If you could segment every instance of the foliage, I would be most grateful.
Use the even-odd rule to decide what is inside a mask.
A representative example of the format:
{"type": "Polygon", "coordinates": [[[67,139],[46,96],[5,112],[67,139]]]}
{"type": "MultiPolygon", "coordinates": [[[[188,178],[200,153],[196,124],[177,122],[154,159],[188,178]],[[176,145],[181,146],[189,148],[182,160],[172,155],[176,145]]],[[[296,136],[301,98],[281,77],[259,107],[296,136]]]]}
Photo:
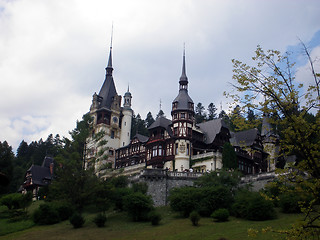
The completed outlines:
{"type": "Polygon", "coordinates": [[[146,127],[146,122],[142,119],[141,118],[140,114],[137,114],[137,116],[133,115],[132,119],[131,128],[131,138],[135,136],[136,134],[140,134],[146,136],[150,135],[149,134],[149,132],[147,128],[146,127]]]}
{"type": "Polygon", "coordinates": [[[54,208],[58,213],[60,221],[63,221],[68,219],[73,215],[74,211],[74,209],[71,204],[65,201],[55,201],[57,202],[47,203],[47,204],[54,208]]]}
{"type": "Polygon", "coordinates": [[[57,210],[55,209],[53,205],[49,204],[41,204],[38,209],[34,212],[33,216],[33,220],[36,224],[43,225],[48,225],[58,223],[60,220],[59,214],[57,210]]]}
{"type": "Polygon", "coordinates": [[[194,187],[184,187],[173,189],[170,193],[169,199],[170,201],[170,206],[173,210],[181,213],[183,217],[188,217],[190,213],[195,210],[203,216],[209,216],[214,211],[219,208],[230,208],[233,201],[232,191],[227,191],[225,187],[221,185],[218,186],[207,186],[198,188],[194,187]]]}
{"type": "Polygon", "coordinates": [[[299,197],[294,193],[288,194],[290,193],[285,193],[280,196],[279,204],[282,211],[282,212],[287,213],[299,213],[301,210],[299,204],[299,197]]]}
{"type": "Polygon", "coordinates": [[[243,189],[238,191],[235,197],[235,202],[232,206],[232,213],[237,217],[246,219],[251,220],[261,221],[266,220],[273,219],[276,217],[276,213],[273,206],[272,202],[264,198],[257,192],[252,192],[248,190],[243,189]]]}
{"type": "Polygon", "coordinates": [[[170,206],[172,210],[179,212],[185,217],[188,217],[190,213],[196,209],[197,209],[200,198],[199,190],[197,188],[193,187],[183,187],[179,188],[176,188],[171,190],[169,196],[170,206]]]}
{"type": "MultiPolygon", "coordinates": [[[[277,130],[280,137],[281,152],[284,156],[291,155],[296,155],[296,163],[291,166],[291,171],[284,172],[279,178],[287,186],[291,185],[299,192],[307,192],[311,194],[313,200],[301,209],[306,216],[302,226],[305,232],[319,231],[320,225],[319,219],[320,213],[317,209],[317,205],[320,201],[320,150],[319,152],[320,141],[320,75],[315,68],[314,63],[306,46],[302,43],[303,52],[307,58],[311,72],[310,79],[304,79],[305,85],[295,79],[295,68],[293,63],[291,63],[289,53],[282,55],[278,50],[271,50],[265,51],[258,45],[253,60],[257,63],[253,66],[250,66],[237,60],[233,60],[234,70],[233,78],[235,81],[234,87],[238,92],[235,94],[226,94],[242,105],[242,109],[254,109],[259,111],[269,118],[269,123],[276,127],[273,131],[277,130]]],[[[300,230],[294,227],[292,231],[300,230]]],[[[305,236],[302,233],[301,238],[305,236]]]]}
{"type": "Polygon", "coordinates": [[[148,216],[149,212],[153,210],[153,203],[151,197],[143,194],[141,192],[137,192],[131,194],[124,197],[124,208],[131,217],[132,217],[133,221],[143,221],[148,220],[148,216]]]}
{"type": "Polygon", "coordinates": [[[233,192],[238,188],[240,181],[241,174],[239,171],[219,170],[221,171],[216,171],[208,173],[200,177],[195,181],[195,185],[201,187],[222,186],[229,190],[233,192]]]}
{"type": "Polygon", "coordinates": [[[31,204],[32,200],[32,193],[30,192],[26,194],[15,193],[4,195],[0,200],[0,204],[7,206],[7,207],[9,210],[14,209],[20,209],[25,208],[31,204]]]}
{"type": "Polygon", "coordinates": [[[135,192],[140,192],[144,194],[146,194],[148,189],[148,185],[144,182],[140,182],[142,183],[133,183],[132,186],[132,190],[135,192]]]}
{"type": "Polygon", "coordinates": [[[215,219],[219,222],[223,222],[228,221],[229,216],[229,212],[228,209],[222,208],[220,208],[216,210],[212,213],[211,217],[215,219]]]}
{"type": "Polygon", "coordinates": [[[72,224],[74,228],[81,228],[85,222],[85,220],[81,214],[77,212],[75,212],[70,218],[69,220],[71,224],[72,224]]]}
{"type": "Polygon", "coordinates": [[[160,213],[156,211],[152,211],[148,214],[148,218],[151,222],[151,224],[155,226],[155,225],[159,225],[160,222],[162,218],[160,213]]]}
{"type": "Polygon", "coordinates": [[[126,188],[115,188],[112,195],[112,201],[114,202],[115,208],[115,209],[120,211],[125,210],[125,197],[131,194],[132,193],[132,189],[126,188]]]}
{"type": "Polygon", "coordinates": [[[164,113],[162,109],[160,109],[156,117],[157,120],[159,117],[165,117],[164,113]]]}
{"type": "Polygon", "coordinates": [[[90,123],[92,119],[88,114],[83,116],[82,120],[77,122],[77,127],[70,132],[72,140],[65,138],[64,141],[64,147],[60,151],[59,155],[55,159],[58,166],[55,171],[56,175],[54,180],[49,187],[48,198],[50,200],[56,200],[63,199],[69,202],[71,205],[80,210],[92,200],[92,196],[94,195],[95,187],[98,183],[98,177],[94,174],[92,169],[84,170],[84,148],[88,137],[90,133],[91,126],[90,123]]]}
{"type": "Polygon", "coordinates": [[[125,176],[116,176],[118,177],[114,177],[110,179],[110,183],[116,188],[123,188],[127,187],[129,182],[127,177],[125,176]]]}
{"type": "Polygon", "coordinates": [[[94,187],[93,194],[91,199],[91,203],[93,203],[100,211],[105,212],[109,209],[112,203],[112,196],[113,194],[112,187],[108,182],[99,180],[94,187]]]}
{"type": "Polygon", "coordinates": [[[151,112],[148,112],[148,113],[145,120],[146,126],[147,128],[151,126],[154,121],[155,123],[155,119],[153,117],[151,112]]]}
{"type": "Polygon", "coordinates": [[[207,120],[211,120],[216,118],[217,116],[217,112],[216,114],[217,109],[215,105],[212,103],[211,102],[208,106],[207,111],[208,111],[208,115],[207,120]]]}
{"type": "Polygon", "coordinates": [[[93,221],[96,225],[98,227],[104,227],[105,225],[105,223],[107,219],[105,213],[101,213],[97,214],[95,218],[94,217],[93,221]]]}
{"type": "Polygon", "coordinates": [[[198,212],[196,211],[192,211],[190,214],[189,219],[190,217],[190,221],[191,221],[193,226],[198,226],[200,220],[200,216],[198,212]]]}
{"type": "MultiPolygon", "coordinates": [[[[10,182],[12,180],[13,176],[13,165],[14,155],[12,151],[12,147],[8,145],[8,144],[5,140],[2,144],[0,141],[0,173],[4,174],[10,182]]],[[[0,188],[0,195],[3,194],[8,193],[9,189],[9,185],[7,183],[5,187],[1,183],[0,188]]]]}
{"type": "Polygon", "coordinates": [[[228,169],[234,169],[238,168],[237,161],[237,157],[234,149],[232,145],[228,142],[227,142],[223,145],[222,158],[223,168],[228,169]]]}
{"type": "Polygon", "coordinates": [[[196,106],[195,111],[195,117],[196,123],[200,123],[204,121],[206,118],[205,108],[202,104],[202,103],[199,102],[196,106]]]}
{"type": "Polygon", "coordinates": [[[233,196],[231,191],[226,191],[226,188],[221,185],[219,186],[203,187],[198,189],[199,195],[199,200],[197,209],[200,215],[203,216],[209,217],[212,213],[214,211],[220,208],[231,208],[231,206],[233,202],[233,196]]]}

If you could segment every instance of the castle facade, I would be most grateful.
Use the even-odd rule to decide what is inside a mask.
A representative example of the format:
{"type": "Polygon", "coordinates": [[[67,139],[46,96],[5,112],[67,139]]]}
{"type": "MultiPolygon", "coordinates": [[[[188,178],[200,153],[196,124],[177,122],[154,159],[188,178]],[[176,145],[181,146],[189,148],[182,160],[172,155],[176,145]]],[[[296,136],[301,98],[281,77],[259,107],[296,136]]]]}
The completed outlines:
{"type": "MultiPolygon", "coordinates": [[[[122,169],[130,175],[146,168],[164,169],[177,172],[190,171],[200,172],[213,171],[223,168],[222,159],[223,144],[230,142],[234,146],[237,156],[239,169],[246,174],[258,173],[273,169],[269,154],[264,151],[263,142],[264,136],[256,129],[241,133],[231,133],[223,119],[214,119],[197,125],[195,121],[194,103],[188,93],[188,78],[186,74],[186,66],[185,53],[183,54],[182,71],[179,81],[179,92],[172,102],[171,120],[161,116],[148,128],[149,136],[140,135],[130,136],[133,111],[131,107],[132,96],[128,89],[123,98],[123,105],[121,105],[122,97],[117,94],[113,77],[112,56],[112,48],[110,48],[108,64],[106,68],[106,76],[99,93],[93,95],[90,111],[93,121],[93,131],[87,142],[86,153],[86,167],[94,167],[96,174],[103,177],[106,166],[116,169],[122,169]],[[97,141],[94,137],[102,132],[101,140],[97,141]],[[102,139],[104,144],[100,144],[102,139]]],[[[270,140],[267,145],[270,147],[270,140]]]]}

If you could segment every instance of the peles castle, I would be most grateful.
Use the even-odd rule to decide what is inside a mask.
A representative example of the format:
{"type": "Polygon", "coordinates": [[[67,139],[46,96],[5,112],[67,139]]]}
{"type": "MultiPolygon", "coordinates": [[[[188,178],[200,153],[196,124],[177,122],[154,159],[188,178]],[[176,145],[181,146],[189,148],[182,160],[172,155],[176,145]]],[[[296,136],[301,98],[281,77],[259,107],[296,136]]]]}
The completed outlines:
{"type": "Polygon", "coordinates": [[[264,119],[261,134],[257,128],[235,133],[230,132],[223,119],[214,119],[197,125],[195,121],[194,103],[188,92],[188,79],[186,72],[185,52],[183,55],[182,72],[179,82],[179,92],[172,102],[171,120],[161,116],[148,128],[149,136],[138,134],[130,137],[133,112],[131,105],[132,96],[128,89],[123,98],[117,93],[113,77],[112,54],[111,46],[109,56],[105,79],[98,95],[94,93],[89,113],[93,119],[93,129],[91,135],[87,140],[85,159],[85,168],[94,167],[96,174],[101,177],[106,177],[111,168],[125,175],[132,175],[138,173],[145,168],[160,169],[177,172],[191,171],[196,172],[214,171],[223,167],[222,154],[224,144],[228,142],[234,147],[237,158],[238,169],[245,174],[252,174],[271,171],[275,169],[275,157],[278,150],[276,136],[272,134],[271,128],[266,119],[264,119]],[[99,141],[95,140],[99,132],[101,136],[99,141]]]}

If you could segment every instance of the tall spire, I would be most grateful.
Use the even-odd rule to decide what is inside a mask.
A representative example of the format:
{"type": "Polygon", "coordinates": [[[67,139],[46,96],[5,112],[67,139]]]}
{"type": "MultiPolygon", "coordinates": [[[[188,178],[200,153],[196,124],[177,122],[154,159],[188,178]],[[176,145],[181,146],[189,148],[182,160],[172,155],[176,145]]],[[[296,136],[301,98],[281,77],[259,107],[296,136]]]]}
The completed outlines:
{"type": "Polygon", "coordinates": [[[186,71],[185,58],[185,45],[184,43],[183,55],[183,59],[182,72],[179,83],[180,85],[180,90],[183,89],[187,90],[188,83],[188,79],[186,75],[186,71]]]}
{"type": "Polygon", "coordinates": [[[113,68],[112,65],[112,48],[113,32],[113,23],[112,25],[112,30],[111,34],[110,49],[108,63],[106,70],[107,74],[108,75],[112,75],[113,68]]]}

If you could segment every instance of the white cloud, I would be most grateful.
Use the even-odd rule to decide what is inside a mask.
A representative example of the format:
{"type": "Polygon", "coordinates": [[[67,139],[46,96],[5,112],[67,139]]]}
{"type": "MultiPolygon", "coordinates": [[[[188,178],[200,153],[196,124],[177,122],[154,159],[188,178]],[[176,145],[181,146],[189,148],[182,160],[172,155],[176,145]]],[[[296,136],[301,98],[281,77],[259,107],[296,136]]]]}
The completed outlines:
{"type": "Polygon", "coordinates": [[[318,16],[320,5],[319,1],[308,1],[308,4],[298,0],[294,1],[220,1],[202,0],[153,1],[141,0],[93,1],[35,0],[31,1],[23,0],[10,1],[0,0],[0,74],[0,123],[1,141],[6,140],[16,148],[18,143],[23,139],[29,141],[47,137],[49,133],[65,135],[75,127],[76,120],[89,110],[92,94],[99,91],[104,78],[111,32],[111,23],[114,22],[113,56],[114,76],[118,93],[123,95],[129,83],[133,98],[133,109],[144,118],[149,110],[155,115],[159,110],[160,97],[165,115],[170,117],[171,103],[178,93],[178,82],[181,72],[183,42],[186,42],[187,73],[189,80],[189,93],[195,103],[202,102],[206,107],[211,101],[217,106],[226,101],[221,93],[229,88],[227,82],[231,82],[232,72],[231,58],[249,61],[257,44],[261,44],[265,49],[274,48],[284,51],[288,45],[295,45],[298,41],[297,36],[307,42],[320,27],[318,16]]]}

